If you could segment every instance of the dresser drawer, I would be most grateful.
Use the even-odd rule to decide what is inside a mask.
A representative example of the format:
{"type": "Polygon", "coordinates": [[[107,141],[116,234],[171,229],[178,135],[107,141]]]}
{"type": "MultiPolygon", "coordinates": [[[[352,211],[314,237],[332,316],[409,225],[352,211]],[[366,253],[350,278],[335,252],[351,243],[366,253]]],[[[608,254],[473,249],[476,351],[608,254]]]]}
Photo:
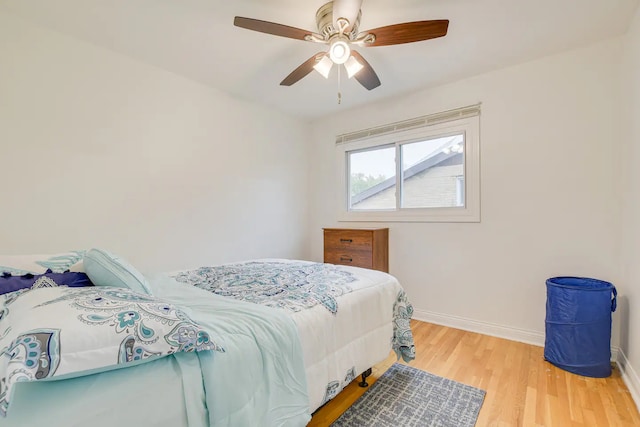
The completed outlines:
{"type": "Polygon", "coordinates": [[[370,253],[354,252],[349,253],[345,251],[346,252],[330,252],[325,254],[325,261],[326,263],[342,265],[348,265],[366,268],[372,268],[372,258],[370,253]]]}
{"type": "Polygon", "coordinates": [[[372,233],[368,231],[360,232],[353,230],[325,230],[324,240],[325,250],[338,251],[366,251],[371,252],[372,248],[372,233]]]}

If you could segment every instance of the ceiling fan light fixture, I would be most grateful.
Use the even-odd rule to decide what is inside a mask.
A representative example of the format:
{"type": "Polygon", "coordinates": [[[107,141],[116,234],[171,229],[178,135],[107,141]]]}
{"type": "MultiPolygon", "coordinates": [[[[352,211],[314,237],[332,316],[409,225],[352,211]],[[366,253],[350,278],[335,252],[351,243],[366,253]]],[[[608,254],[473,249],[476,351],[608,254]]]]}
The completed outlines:
{"type": "Polygon", "coordinates": [[[351,50],[348,44],[345,40],[339,38],[333,41],[332,40],[329,50],[329,55],[331,60],[336,64],[344,64],[349,58],[351,54],[351,50]]]}
{"type": "Polygon", "coordinates": [[[354,56],[350,56],[348,60],[346,61],[344,65],[347,72],[348,78],[351,78],[360,71],[364,67],[354,56]]]}
{"type": "Polygon", "coordinates": [[[314,69],[323,76],[323,77],[328,79],[333,63],[331,59],[327,56],[325,54],[313,67],[314,69]]]}

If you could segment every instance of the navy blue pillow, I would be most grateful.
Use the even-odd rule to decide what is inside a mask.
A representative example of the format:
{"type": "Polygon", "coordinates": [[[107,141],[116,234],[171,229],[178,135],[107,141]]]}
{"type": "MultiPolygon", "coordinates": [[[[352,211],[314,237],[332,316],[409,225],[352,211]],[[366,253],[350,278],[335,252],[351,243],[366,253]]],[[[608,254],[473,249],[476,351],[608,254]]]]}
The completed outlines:
{"type": "Polygon", "coordinates": [[[60,286],[79,287],[94,286],[85,273],[75,272],[53,273],[49,268],[46,273],[38,275],[28,274],[20,276],[13,276],[9,273],[3,273],[0,277],[0,294],[12,292],[22,289],[45,287],[60,286]]]}

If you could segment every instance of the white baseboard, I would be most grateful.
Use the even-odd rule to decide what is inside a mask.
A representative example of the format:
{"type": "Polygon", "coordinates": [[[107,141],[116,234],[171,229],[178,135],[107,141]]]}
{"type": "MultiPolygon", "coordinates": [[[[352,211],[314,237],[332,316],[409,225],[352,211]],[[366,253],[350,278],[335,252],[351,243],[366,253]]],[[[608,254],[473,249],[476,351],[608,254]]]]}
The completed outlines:
{"type": "Polygon", "coordinates": [[[640,378],[630,363],[621,348],[617,353],[617,357],[616,362],[621,374],[622,379],[627,386],[638,410],[640,410],[640,378]]]}
{"type": "MultiPolygon", "coordinates": [[[[479,321],[467,318],[432,312],[416,309],[414,309],[413,318],[418,320],[463,330],[525,343],[541,347],[544,347],[545,339],[544,333],[528,330],[504,326],[492,323],[479,321]]],[[[619,357],[619,348],[611,347],[611,361],[617,361],[619,357]]]]}
{"type": "Polygon", "coordinates": [[[413,317],[414,319],[436,324],[497,337],[539,346],[544,346],[544,334],[539,332],[508,327],[487,322],[483,322],[461,317],[421,310],[414,310],[413,317]]]}

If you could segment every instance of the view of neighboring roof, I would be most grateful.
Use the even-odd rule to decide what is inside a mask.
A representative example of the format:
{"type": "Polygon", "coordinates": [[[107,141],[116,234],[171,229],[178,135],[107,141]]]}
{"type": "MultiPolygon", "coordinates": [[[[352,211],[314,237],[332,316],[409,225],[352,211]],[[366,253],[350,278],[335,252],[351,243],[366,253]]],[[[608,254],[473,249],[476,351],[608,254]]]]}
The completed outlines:
{"type": "MultiPolygon", "coordinates": [[[[463,163],[463,153],[454,151],[445,152],[440,150],[434,154],[423,159],[404,171],[404,179],[407,180],[416,175],[429,169],[434,167],[455,165],[463,163]]],[[[394,186],[396,182],[395,175],[351,197],[351,204],[355,205],[377,194],[394,186]]]]}

